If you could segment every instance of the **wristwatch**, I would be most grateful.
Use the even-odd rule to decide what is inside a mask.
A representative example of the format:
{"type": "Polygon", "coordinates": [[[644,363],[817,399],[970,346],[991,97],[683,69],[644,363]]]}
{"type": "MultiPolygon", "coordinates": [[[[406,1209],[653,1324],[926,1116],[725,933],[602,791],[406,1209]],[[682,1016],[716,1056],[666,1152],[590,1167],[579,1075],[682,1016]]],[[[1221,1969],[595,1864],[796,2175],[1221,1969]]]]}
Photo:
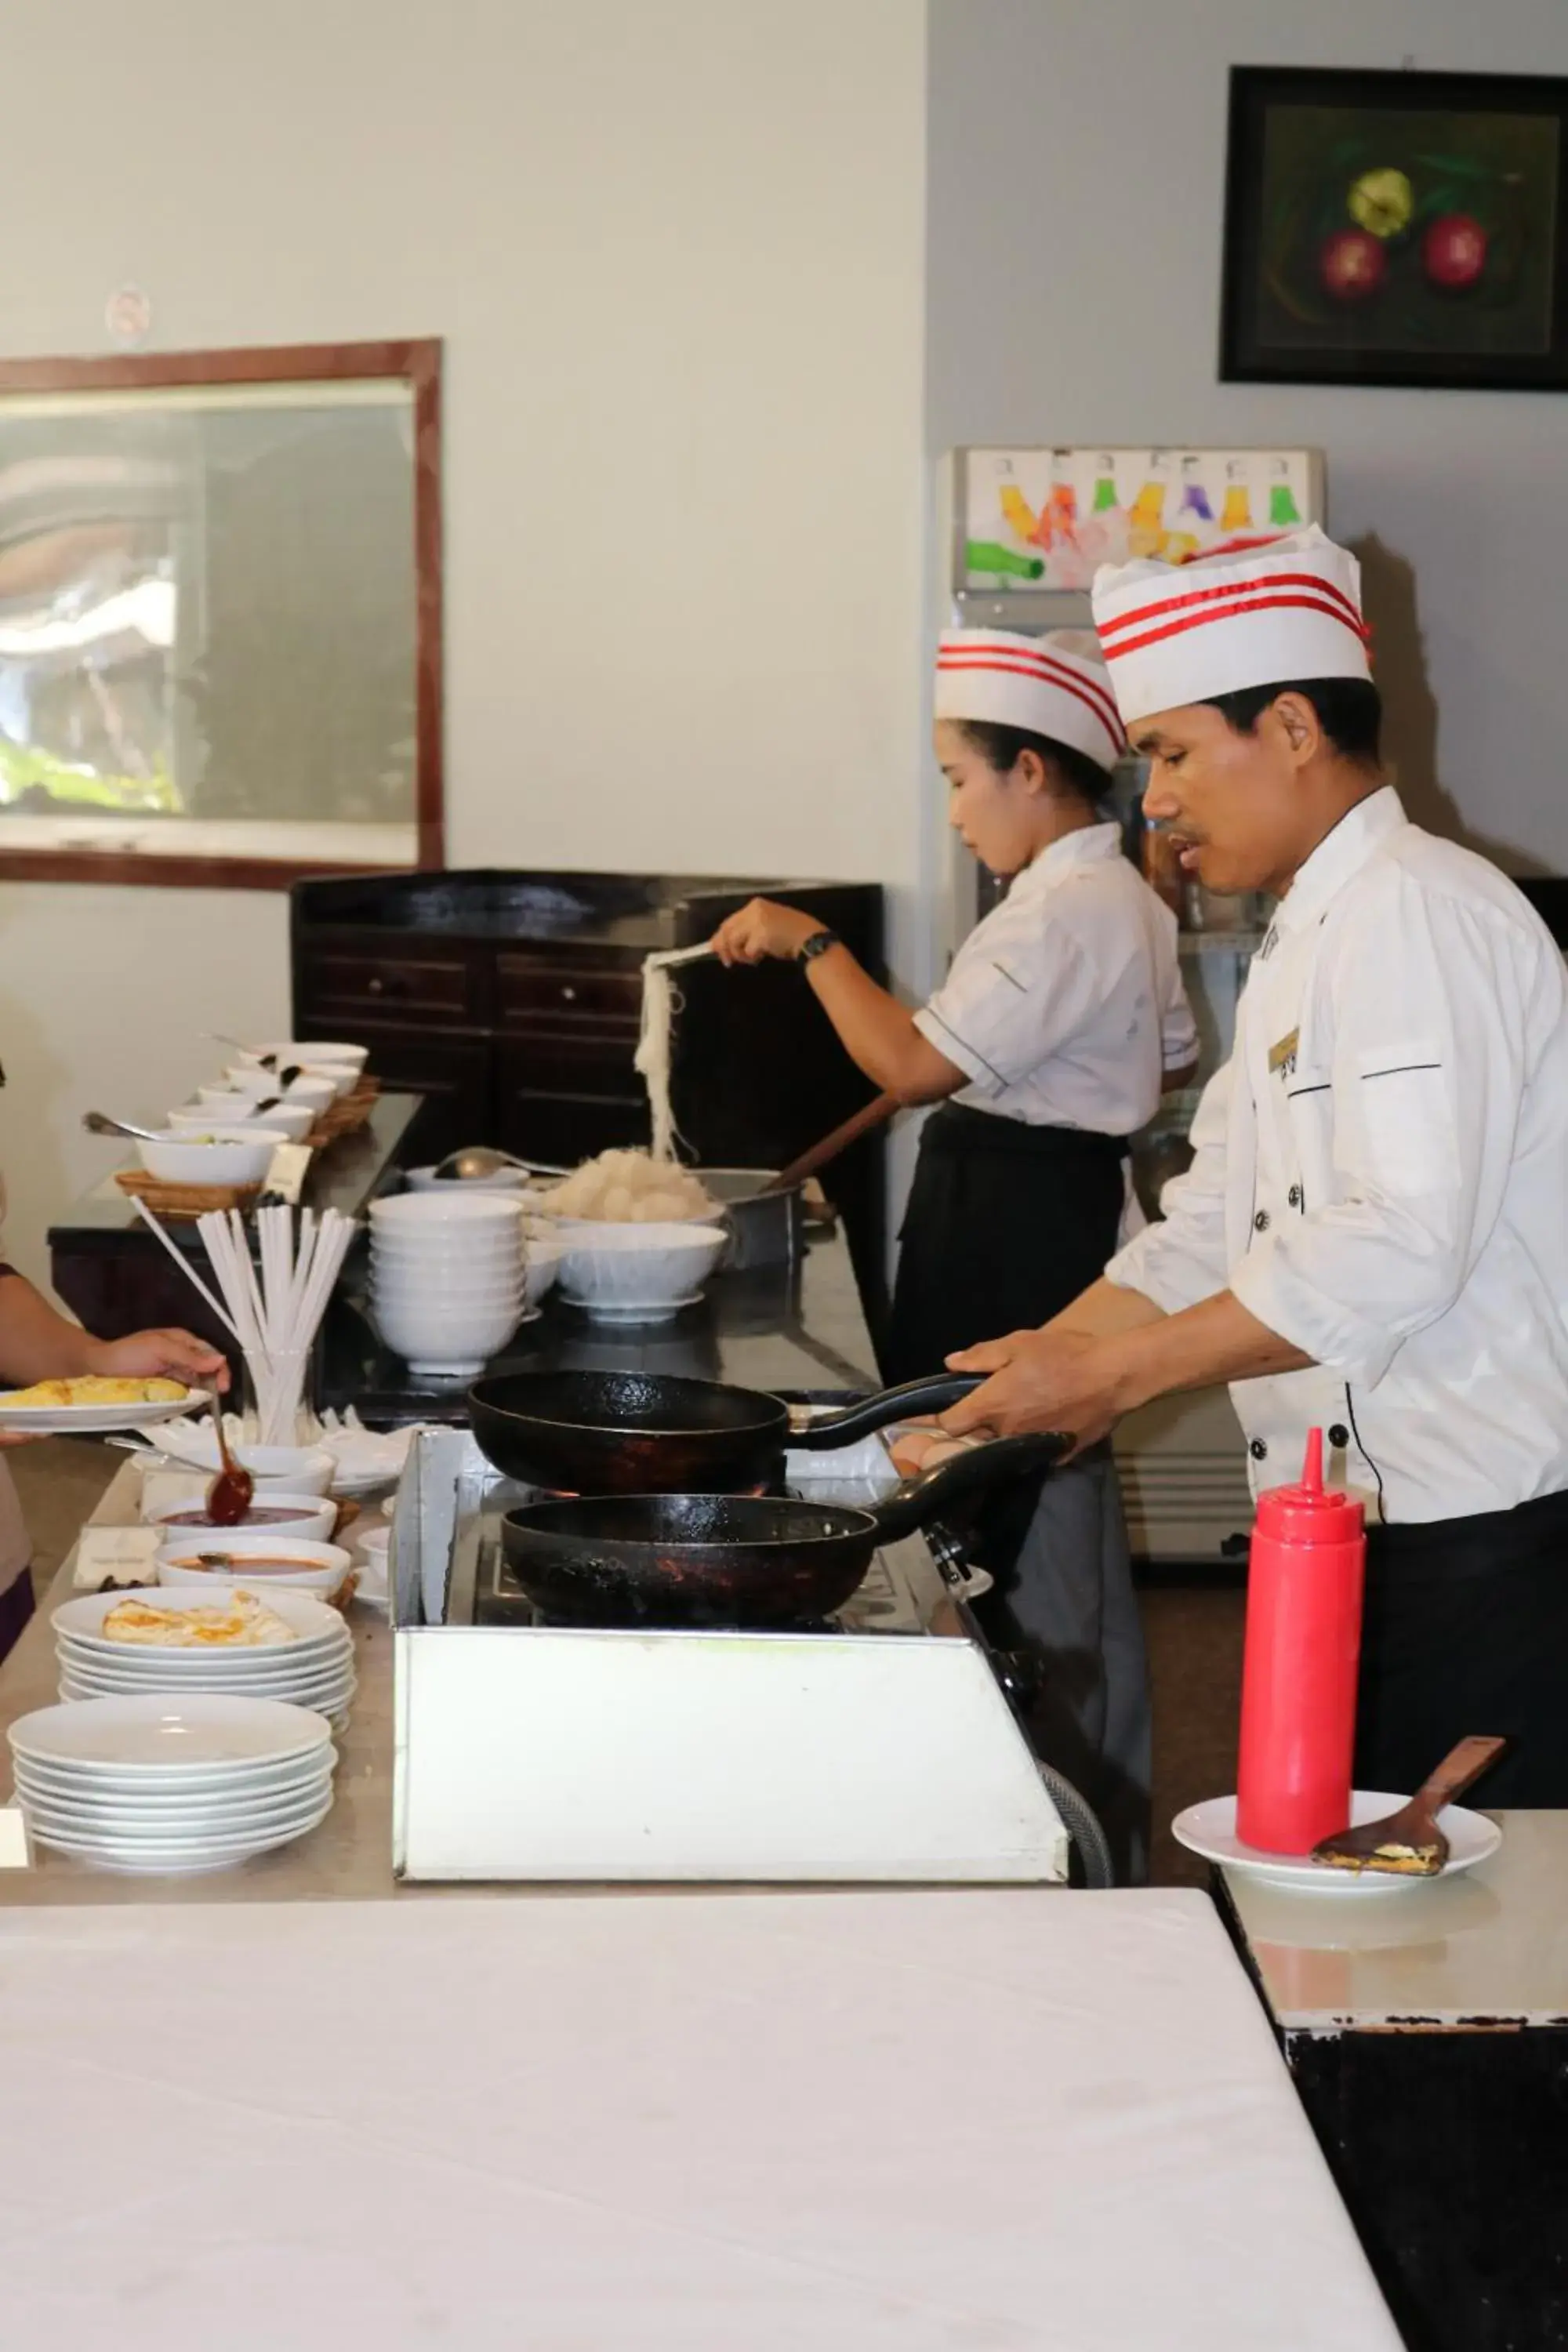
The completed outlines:
{"type": "Polygon", "coordinates": [[[798,960],[804,963],[811,961],[834,946],[842,944],[837,934],[830,929],[825,928],[809,936],[801,945],[798,960]]]}

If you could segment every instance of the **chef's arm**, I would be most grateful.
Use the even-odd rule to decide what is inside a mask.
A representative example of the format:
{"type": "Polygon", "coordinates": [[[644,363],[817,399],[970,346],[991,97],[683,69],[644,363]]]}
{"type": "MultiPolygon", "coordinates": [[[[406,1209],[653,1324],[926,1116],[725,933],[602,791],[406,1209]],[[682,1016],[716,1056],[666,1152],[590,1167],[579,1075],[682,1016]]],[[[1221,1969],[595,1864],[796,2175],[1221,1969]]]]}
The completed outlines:
{"type": "Polygon", "coordinates": [[[880,1087],[910,1105],[939,1101],[967,1083],[965,1073],[938,1050],[919,1030],[910,1012],[867,973],[848,949],[837,943],[805,966],[811,985],[847,1053],[863,1073],[880,1087]]]}
{"type": "Polygon", "coordinates": [[[103,1341],[58,1314],[26,1279],[8,1267],[0,1271],[0,1382],[22,1388],[41,1381],[97,1374],[129,1377],[164,1377],[226,1389],[228,1383],[225,1360],[193,1335],[177,1329],[148,1330],[114,1341],[103,1341]]]}
{"type": "Polygon", "coordinates": [[[1161,1395],[1302,1369],[1312,1360],[1256,1318],[1227,1290],[1169,1316],[1143,1295],[1101,1281],[1044,1328],[967,1350],[947,1360],[955,1370],[988,1372],[984,1385],[941,1417],[950,1433],[1010,1435],[1059,1429],[1076,1437],[1080,1447],[1099,1441],[1127,1412],[1161,1395]]]}
{"type": "MultiPolygon", "coordinates": [[[[919,1030],[910,1013],[866,972],[849,949],[837,941],[803,966],[810,983],[850,1058],[879,1087],[912,1105],[940,1100],[968,1082],[965,1073],[939,1051],[919,1030]]],[[[809,938],[828,929],[820,919],[773,901],[755,898],[725,920],[712,937],[712,949],[725,965],[754,963],[769,958],[797,959],[809,938]]]]}

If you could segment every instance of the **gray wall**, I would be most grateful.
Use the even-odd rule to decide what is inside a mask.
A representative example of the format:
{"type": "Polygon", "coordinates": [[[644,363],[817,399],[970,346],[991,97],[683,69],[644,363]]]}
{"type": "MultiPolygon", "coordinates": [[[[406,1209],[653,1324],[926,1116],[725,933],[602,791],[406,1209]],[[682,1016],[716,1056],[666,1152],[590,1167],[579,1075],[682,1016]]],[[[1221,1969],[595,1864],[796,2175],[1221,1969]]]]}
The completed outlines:
{"type": "Polygon", "coordinates": [[[973,442],[1314,446],[1326,451],[1330,528],[1362,553],[1393,755],[1413,815],[1488,849],[1512,871],[1568,871],[1568,395],[1221,385],[1215,360],[1227,71],[1231,63],[1401,67],[1568,75],[1568,0],[1321,0],[1311,7],[1278,0],[932,0],[930,28],[928,439],[932,454],[973,442]]]}

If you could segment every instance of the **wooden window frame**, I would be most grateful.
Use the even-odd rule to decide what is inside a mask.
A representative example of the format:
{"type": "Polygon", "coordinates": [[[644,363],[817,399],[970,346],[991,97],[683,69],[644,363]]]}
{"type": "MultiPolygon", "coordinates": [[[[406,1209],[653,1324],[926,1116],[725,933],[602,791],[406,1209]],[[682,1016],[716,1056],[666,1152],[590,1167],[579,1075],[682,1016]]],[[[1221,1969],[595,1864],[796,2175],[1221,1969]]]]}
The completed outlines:
{"type": "MultiPolygon", "coordinates": [[[[441,341],[436,338],[338,344],[272,346],[199,352],[0,360],[0,404],[7,394],[183,388],[296,382],[402,379],[413,392],[416,606],[416,865],[374,869],[390,875],[444,866],[441,452],[441,341]]],[[[285,890],[301,877],[369,871],[363,866],[266,859],[6,846],[0,818],[0,881],[55,881],[146,887],[285,890]]]]}

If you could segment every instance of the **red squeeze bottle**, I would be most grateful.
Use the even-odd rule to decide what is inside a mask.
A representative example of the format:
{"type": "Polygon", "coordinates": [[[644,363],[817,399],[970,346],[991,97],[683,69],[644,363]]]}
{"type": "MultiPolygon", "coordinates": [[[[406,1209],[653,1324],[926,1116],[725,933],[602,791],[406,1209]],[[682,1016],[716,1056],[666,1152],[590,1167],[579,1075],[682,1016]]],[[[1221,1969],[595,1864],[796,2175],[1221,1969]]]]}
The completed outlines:
{"type": "Polygon", "coordinates": [[[1310,1431],[1301,1483],[1268,1491],[1259,1497],[1251,1543],[1247,1601],[1237,1782],[1237,1834],[1246,1844],[1267,1851],[1299,1855],[1349,1823],[1365,1549],[1363,1506],[1342,1490],[1325,1489],[1322,1477],[1322,1431],[1310,1431]]]}

